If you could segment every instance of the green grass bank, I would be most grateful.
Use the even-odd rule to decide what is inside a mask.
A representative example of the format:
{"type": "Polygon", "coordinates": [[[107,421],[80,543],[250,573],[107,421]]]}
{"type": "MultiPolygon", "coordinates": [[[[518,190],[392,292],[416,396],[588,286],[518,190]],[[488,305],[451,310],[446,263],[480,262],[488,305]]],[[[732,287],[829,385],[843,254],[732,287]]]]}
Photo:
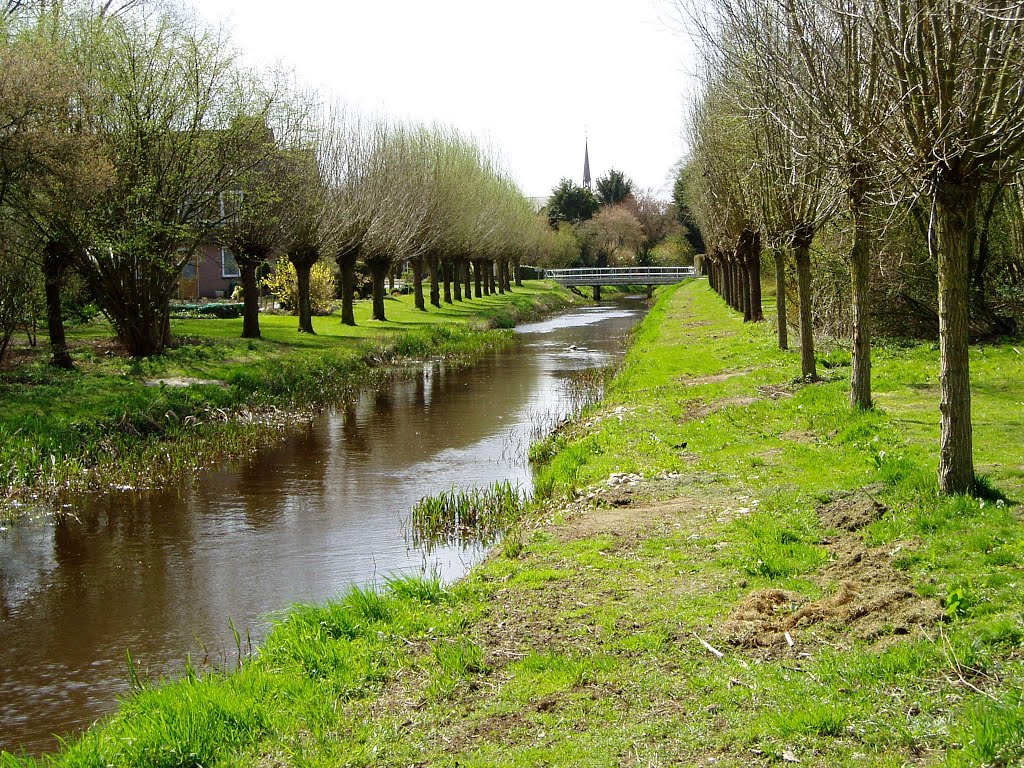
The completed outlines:
{"type": "Polygon", "coordinates": [[[0,373],[0,519],[24,509],[20,505],[65,489],[79,490],[113,486],[160,485],[214,462],[244,455],[282,434],[282,428],[301,421],[321,405],[339,401],[392,365],[434,357],[467,363],[494,346],[513,342],[508,330],[517,322],[561,309],[579,300],[562,289],[543,282],[531,282],[512,291],[419,312],[408,295],[387,299],[388,322],[371,321],[369,301],[356,303],[356,327],[343,326],[336,315],[314,318],[315,335],[297,333],[297,319],[286,315],[261,315],[262,340],[240,340],[242,319],[172,319],[172,333],[179,344],[159,358],[129,360],[112,340],[110,326],[104,319],[73,329],[69,338],[77,370],[65,373],[46,364],[45,349],[19,350],[18,365],[0,373]]]}
{"type": "Polygon", "coordinates": [[[928,345],[879,345],[874,361],[878,409],[860,415],[847,407],[848,355],[839,349],[825,355],[826,380],[813,386],[798,383],[799,357],[775,349],[771,324],[745,325],[701,282],[663,291],[605,398],[534,450],[543,502],[487,562],[450,588],[431,578],[402,578],[350,593],[325,606],[296,606],[283,615],[259,652],[234,671],[192,674],[174,684],[141,687],[114,716],[52,758],[0,758],[3,768],[34,766],[776,766],[1011,766],[1024,759],[1024,546],[1017,503],[1024,494],[1024,387],[1018,343],[972,350],[976,455],[990,498],[940,497],[936,492],[938,350],[928,345]]]}

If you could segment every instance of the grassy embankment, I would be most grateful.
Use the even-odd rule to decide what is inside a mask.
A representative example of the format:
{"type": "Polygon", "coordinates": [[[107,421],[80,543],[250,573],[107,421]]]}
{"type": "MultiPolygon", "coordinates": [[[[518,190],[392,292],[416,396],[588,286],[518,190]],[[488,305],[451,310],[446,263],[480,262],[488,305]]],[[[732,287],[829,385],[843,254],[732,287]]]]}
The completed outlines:
{"type": "Polygon", "coordinates": [[[171,333],[183,343],[160,357],[133,361],[119,353],[105,319],[72,330],[70,341],[77,367],[73,372],[57,371],[45,363],[45,349],[0,375],[0,518],[16,507],[9,502],[67,487],[84,488],[112,485],[160,484],[216,460],[246,454],[311,408],[340,399],[386,364],[437,356],[464,361],[512,340],[507,331],[517,320],[552,311],[576,300],[568,292],[544,283],[531,283],[508,294],[486,297],[420,313],[413,307],[411,295],[387,300],[388,322],[371,322],[369,301],[356,303],[357,327],[342,326],[337,316],[314,317],[315,335],[298,334],[294,316],[261,316],[262,341],[240,340],[241,319],[173,319],[171,333]]]}
{"type": "MultiPolygon", "coordinates": [[[[355,590],[331,605],[297,607],[283,617],[258,654],[236,672],[189,679],[136,693],[115,717],[70,746],[52,762],[60,766],[619,765],[1010,766],[1024,757],[1024,537],[1013,502],[937,496],[935,488],[937,350],[929,346],[881,346],[876,354],[877,411],[854,415],[846,406],[845,353],[831,352],[827,380],[810,386],[796,384],[797,354],[776,352],[770,325],[746,326],[700,282],[666,292],[646,320],[608,397],[534,452],[550,459],[538,481],[550,498],[507,548],[450,589],[430,579],[401,579],[377,591],[355,590]]],[[[977,462],[991,486],[1015,501],[1024,496],[1024,380],[1019,354],[1009,344],[972,351],[977,462]]]]}

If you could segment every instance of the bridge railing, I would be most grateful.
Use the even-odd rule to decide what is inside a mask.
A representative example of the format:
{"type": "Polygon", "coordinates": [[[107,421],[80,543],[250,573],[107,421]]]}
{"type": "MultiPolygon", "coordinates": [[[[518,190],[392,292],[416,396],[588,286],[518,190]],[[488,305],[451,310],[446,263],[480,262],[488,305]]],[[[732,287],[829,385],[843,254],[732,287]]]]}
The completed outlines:
{"type": "Polygon", "coordinates": [[[628,285],[671,284],[695,276],[695,267],[609,267],[605,268],[578,268],[545,270],[544,276],[557,282],[572,285],[628,285]]]}

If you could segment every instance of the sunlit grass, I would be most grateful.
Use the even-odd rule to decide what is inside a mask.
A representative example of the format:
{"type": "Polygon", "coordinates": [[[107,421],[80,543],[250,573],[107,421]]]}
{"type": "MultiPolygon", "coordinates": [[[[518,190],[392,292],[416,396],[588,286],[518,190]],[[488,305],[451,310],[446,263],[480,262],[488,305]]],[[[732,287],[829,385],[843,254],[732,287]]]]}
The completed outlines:
{"type": "MultiPolygon", "coordinates": [[[[603,402],[587,408],[544,449],[538,483],[554,501],[518,521],[503,550],[455,585],[445,585],[434,575],[392,578],[381,590],[358,588],[323,606],[297,606],[279,618],[263,649],[238,672],[167,685],[165,702],[143,696],[49,763],[57,765],[126,765],[158,740],[169,765],[408,766],[611,766],[615,765],[1014,766],[1024,759],[1024,571],[1024,533],[1019,516],[1024,472],[1014,434],[1024,396],[1024,377],[1009,375],[1013,352],[996,346],[972,352],[978,463],[989,479],[979,496],[939,496],[936,483],[937,399],[918,384],[935,375],[938,361],[929,346],[882,347],[875,366],[879,408],[863,415],[848,409],[842,353],[827,353],[838,364],[820,385],[800,385],[798,357],[776,351],[770,325],[746,326],[700,283],[665,291],[603,402]],[[817,508],[857,488],[886,506],[884,515],[844,540],[880,551],[920,596],[941,600],[940,621],[867,640],[833,624],[794,627],[795,647],[769,650],[732,645],[720,627],[752,590],[786,590],[808,600],[834,594],[843,575],[824,581],[838,531],[823,526],[817,508]],[[649,479],[621,508],[586,499],[613,472],[629,471],[649,479]],[[215,756],[178,715],[184,711],[224,747],[215,756]],[[249,697],[244,717],[236,711],[237,696],[249,697]]],[[[443,527],[460,516],[457,493],[435,511],[443,527]]]]}

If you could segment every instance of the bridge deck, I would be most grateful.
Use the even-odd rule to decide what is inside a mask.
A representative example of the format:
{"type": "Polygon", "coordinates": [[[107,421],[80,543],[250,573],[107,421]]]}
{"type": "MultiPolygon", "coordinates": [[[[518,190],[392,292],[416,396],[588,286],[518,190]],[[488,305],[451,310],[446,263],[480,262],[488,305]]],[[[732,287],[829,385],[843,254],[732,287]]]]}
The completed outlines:
{"type": "Polygon", "coordinates": [[[659,285],[674,284],[688,278],[695,277],[695,267],[611,267],[609,268],[581,268],[545,270],[544,276],[565,286],[659,285]]]}

